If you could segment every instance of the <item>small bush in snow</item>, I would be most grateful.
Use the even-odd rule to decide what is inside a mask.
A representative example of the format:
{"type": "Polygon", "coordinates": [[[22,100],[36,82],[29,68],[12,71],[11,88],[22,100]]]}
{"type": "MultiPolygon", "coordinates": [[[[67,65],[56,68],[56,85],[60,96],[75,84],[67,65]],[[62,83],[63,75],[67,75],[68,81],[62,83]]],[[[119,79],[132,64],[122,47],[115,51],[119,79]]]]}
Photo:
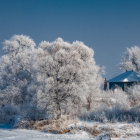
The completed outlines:
{"type": "Polygon", "coordinates": [[[140,104],[140,85],[135,85],[132,87],[128,88],[128,92],[130,101],[131,102],[131,106],[139,106],[140,104]]]}

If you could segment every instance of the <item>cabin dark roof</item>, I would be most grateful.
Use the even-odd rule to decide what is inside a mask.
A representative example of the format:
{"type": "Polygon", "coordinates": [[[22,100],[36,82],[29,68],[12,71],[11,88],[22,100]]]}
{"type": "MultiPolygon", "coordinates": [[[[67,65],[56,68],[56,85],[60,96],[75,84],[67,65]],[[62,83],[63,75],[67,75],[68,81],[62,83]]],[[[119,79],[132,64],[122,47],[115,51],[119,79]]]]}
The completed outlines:
{"type": "Polygon", "coordinates": [[[110,82],[140,82],[140,74],[137,73],[133,71],[127,71],[123,73],[107,81],[110,82]]]}

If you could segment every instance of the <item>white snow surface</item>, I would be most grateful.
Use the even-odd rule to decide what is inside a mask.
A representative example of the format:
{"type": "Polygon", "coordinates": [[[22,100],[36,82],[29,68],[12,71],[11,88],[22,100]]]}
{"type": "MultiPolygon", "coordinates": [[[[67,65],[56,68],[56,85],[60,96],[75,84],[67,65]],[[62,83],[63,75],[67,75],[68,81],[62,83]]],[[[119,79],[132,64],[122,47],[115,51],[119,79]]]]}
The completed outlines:
{"type": "MultiPolygon", "coordinates": [[[[83,132],[82,132],[78,134],[52,134],[44,132],[42,132],[34,130],[17,129],[0,129],[0,140],[96,140],[96,138],[92,138],[87,135],[87,133],[83,132]]],[[[112,140],[128,140],[128,138],[112,138],[112,140]]],[[[129,138],[129,140],[139,140],[140,138],[129,138]]]]}
{"type": "Polygon", "coordinates": [[[16,129],[0,129],[0,140],[88,140],[92,139],[90,140],[95,140],[94,138],[90,138],[88,134],[87,133],[83,131],[78,134],[51,134],[46,132],[42,132],[34,130],[17,129],[16,129]]]}
{"type": "MultiPolygon", "coordinates": [[[[65,134],[54,134],[46,132],[35,130],[19,129],[13,129],[10,127],[6,125],[0,125],[0,140],[97,140],[97,138],[94,138],[88,134],[88,133],[84,131],[80,131],[74,134],[69,133],[65,134]]],[[[131,136],[128,138],[111,138],[111,140],[140,140],[140,137],[131,136]]],[[[121,124],[117,123],[113,126],[115,127],[116,125],[116,132],[118,128],[122,129],[127,124],[121,124]]],[[[92,123],[88,122],[84,125],[93,126],[94,124],[98,124],[100,128],[103,124],[102,125],[97,123],[92,123]]],[[[128,129],[131,131],[133,130],[135,133],[136,129],[136,123],[132,129],[128,129]]],[[[84,124],[82,123],[78,125],[81,126],[84,124]]],[[[104,126],[108,125],[112,126],[109,124],[107,124],[104,126]]],[[[108,139],[104,139],[102,140],[106,140],[108,139]]],[[[127,126],[128,128],[128,125],[127,126]]]]}

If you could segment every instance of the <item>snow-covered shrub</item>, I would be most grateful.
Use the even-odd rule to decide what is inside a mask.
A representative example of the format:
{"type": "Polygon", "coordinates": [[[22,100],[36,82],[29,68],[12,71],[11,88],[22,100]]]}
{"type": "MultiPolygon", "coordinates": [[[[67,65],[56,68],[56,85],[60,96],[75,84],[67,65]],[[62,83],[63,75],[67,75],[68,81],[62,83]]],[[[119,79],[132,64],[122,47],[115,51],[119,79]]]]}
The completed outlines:
{"type": "Polygon", "coordinates": [[[11,104],[7,104],[5,105],[0,108],[0,123],[13,124],[15,123],[15,120],[16,114],[17,116],[20,112],[20,110],[18,106],[12,106],[11,104]]]}
{"type": "Polygon", "coordinates": [[[95,139],[98,140],[111,140],[111,138],[109,134],[102,134],[98,135],[99,136],[95,139]]]}
{"type": "Polygon", "coordinates": [[[140,104],[140,85],[135,85],[132,87],[128,88],[128,91],[127,91],[129,95],[129,99],[131,103],[131,106],[139,106],[140,104]]]}
{"type": "Polygon", "coordinates": [[[138,107],[127,109],[123,108],[119,105],[114,106],[113,108],[109,108],[105,107],[100,108],[97,110],[93,112],[87,112],[81,116],[81,119],[88,120],[92,120],[102,122],[140,122],[140,108],[138,107]]]}
{"type": "Polygon", "coordinates": [[[49,120],[43,120],[37,121],[35,122],[33,127],[36,129],[46,131],[50,131],[48,132],[63,134],[71,131],[72,130],[72,126],[73,126],[77,125],[75,124],[79,122],[78,120],[74,120],[68,116],[60,116],[62,117],[56,120],[51,119],[49,120]]]}
{"type": "Polygon", "coordinates": [[[119,121],[136,121],[138,116],[139,116],[139,113],[137,113],[135,114],[134,112],[132,113],[130,105],[129,95],[120,89],[117,89],[113,91],[109,90],[110,91],[103,91],[99,94],[101,94],[99,102],[98,108],[89,112],[86,112],[80,117],[84,119],[89,119],[102,122],[108,121],[112,122],[119,121]]]}
{"type": "Polygon", "coordinates": [[[104,106],[111,108],[115,106],[116,104],[120,104],[119,105],[123,107],[121,108],[129,108],[130,106],[129,97],[127,93],[118,88],[116,89],[112,91],[113,90],[103,91],[101,93],[101,98],[100,105],[103,104],[104,104],[104,106]]]}
{"type": "Polygon", "coordinates": [[[33,129],[34,121],[30,120],[31,121],[27,120],[22,120],[15,122],[14,127],[15,128],[28,129],[33,129]]]}

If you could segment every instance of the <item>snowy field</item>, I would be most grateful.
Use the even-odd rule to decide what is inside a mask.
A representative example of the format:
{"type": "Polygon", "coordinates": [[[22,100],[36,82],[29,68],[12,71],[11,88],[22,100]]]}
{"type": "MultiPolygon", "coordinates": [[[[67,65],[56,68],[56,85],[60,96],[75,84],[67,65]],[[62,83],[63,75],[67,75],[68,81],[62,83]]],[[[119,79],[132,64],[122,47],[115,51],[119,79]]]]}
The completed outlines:
{"type": "MultiPolygon", "coordinates": [[[[79,132],[75,134],[52,134],[45,132],[38,131],[34,130],[16,129],[13,129],[4,125],[0,125],[0,140],[96,140],[96,138],[92,138],[90,135],[83,131],[79,132]]],[[[140,140],[140,137],[134,138],[136,137],[130,137],[128,138],[111,138],[111,140],[140,140]]]]}
{"type": "Polygon", "coordinates": [[[62,134],[64,135],[60,134],[59,135],[57,134],[52,134],[44,132],[42,132],[34,130],[17,129],[11,129],[3,128],[5,129],[0,128],[0,140],[90,140],[88,139],[96,140],[92,138],[90,138],[88,134],[84,132],[78,133],[80,134],[62,134]]]}
{"type": "MultiPolygon", "coordinates": [[[[0,129],[0,140],[96,140],[96,138],[92,138],[85,133],[83,132],[84,133],[74,134],[64,134],[62,135],[45,133],[46,132],[41,132],[33,130],[29,130],[13,129],[0,129]]],[[[128,138],[114,138],[111,140],[127,140],[128,138]]],[[[131,140],[139,140],[140,138],[130,138],[128,139],[131,140]]]]}

